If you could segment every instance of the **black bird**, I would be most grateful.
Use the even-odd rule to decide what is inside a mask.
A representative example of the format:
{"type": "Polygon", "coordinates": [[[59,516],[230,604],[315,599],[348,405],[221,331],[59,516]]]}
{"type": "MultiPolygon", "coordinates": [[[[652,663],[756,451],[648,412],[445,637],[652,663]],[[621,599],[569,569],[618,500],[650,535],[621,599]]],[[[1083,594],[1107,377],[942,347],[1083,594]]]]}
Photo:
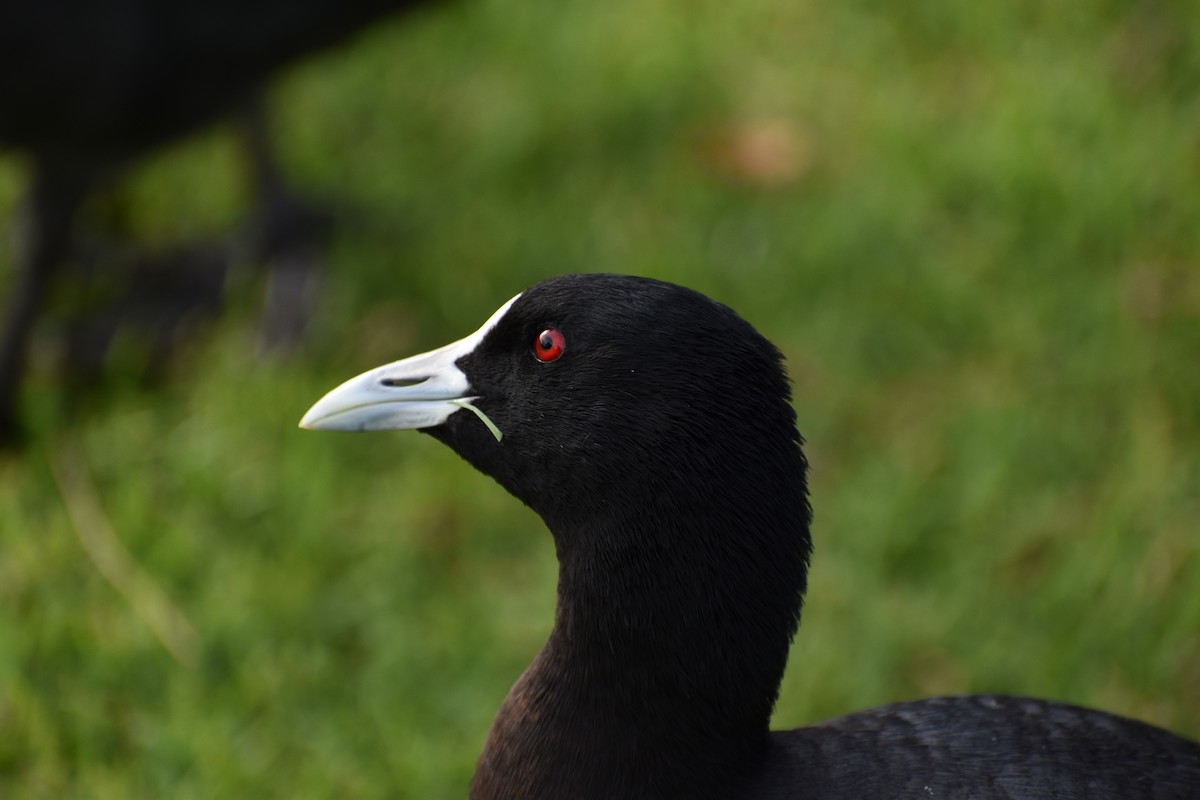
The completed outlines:
{"type": "Polygon", "coordinates": [[[285,65],[335,43],[388,13],[425,4],[430,0],[41,0],[8,0],[0,5],[0,146],[24,152],[30,160],[26,241],[15,270],[0,337],[0,439],[16,438],[15,400],[30,332],[56,274],[71,249],[72,231],[81,207],[96,189],[110,182],[145,153],[190,133],[228,113],[244,110],[250,160],[263,225],[261,249],[270,253],[304,241],[321,217],[289,191],[268,149],[256,95],[268,77],[285,65]]]}
{"type": "Polygon", "coordinates": [[[560,566],[555,624],[546,644],[511,690],[495,719],[471,785],[473,800],[705,799],[892,800],[896,798],[1128,800],[1197,800],[1200,796],[1200,746],[1163,730],[1099,711],[1040,700],[999,696],[950,697],[885,706],[790,731],[769,732],[768,723],[799,617],[811,547],[805,463],[780,352],[732,310],[688,289],[643,278],[577,274],[542,281],[504,305],[475,333],[457,343],[368,371],[328,393],[303,417],[302,427],[339,430],[420,429],[445,443],[540,514],[553,534],[560,566]]]}

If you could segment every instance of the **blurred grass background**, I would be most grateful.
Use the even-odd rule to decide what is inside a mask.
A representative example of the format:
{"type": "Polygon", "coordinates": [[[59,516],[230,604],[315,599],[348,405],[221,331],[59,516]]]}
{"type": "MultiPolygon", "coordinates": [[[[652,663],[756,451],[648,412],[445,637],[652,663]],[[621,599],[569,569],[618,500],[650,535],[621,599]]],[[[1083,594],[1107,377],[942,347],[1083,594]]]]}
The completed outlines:
{"type": "MultiPolygon", "coordinates": [[[[329,274],[311,347],[291,361],[256,358],[254,287],[243,287],[219,325],[199,328],[163,386],[144,390],[117,358],[82,417],[65,416],[62,379],[40,359],[24,397],[38,440],[23,456],[0,461],[0,796],[13,798],[462,797],[494,709],[550,629],[555,571],[551,542],[538,519],[435,442],[410,432],[363,437],[299,433],[295,421],[320,394],[356,371],[460,337],[523,286],[556,272],[618,270],[684,283],[732,305],[787,352],[812,465],[817,548],[807,609],[775,720],[784,728],[868,706],[935,693],[1011,692],[1096,705],[1200,737],[1200,5],[1182,2],[1085,0],[1072,4],[919,0],[894,8],[880,3],[481,0],[377,28],[354,45],[290,73],[273,95],[285,158],[305,185],[354,209],[329,254],[329,274]],[[90,559],[63,498],[86,511],[93,500],[146,579],[121,596],[90,559]],[[162,623],[179,638],[175,659],[146,624],[170,602],[188,622],[162,623]]],[[[155,157],[124,190],[139,238],[156,243],[223,233],[246,211],[246,188],[232,137],[220,129],[155,157]]],[[[0,210],[14,208],[23,166],[12,156],[0,163],[0,210]]]]}

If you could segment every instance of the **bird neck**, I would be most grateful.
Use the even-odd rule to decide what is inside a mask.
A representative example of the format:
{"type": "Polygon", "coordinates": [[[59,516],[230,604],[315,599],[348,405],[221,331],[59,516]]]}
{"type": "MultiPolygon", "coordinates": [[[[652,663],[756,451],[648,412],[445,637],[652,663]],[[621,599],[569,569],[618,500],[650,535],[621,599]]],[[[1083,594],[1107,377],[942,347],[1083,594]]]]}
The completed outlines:
{"type": "Polygon", "coordinates": [[[609,520],[603,525],[576,525],[555,531],[560,568],[555,626],[545,646],[511,691],[496,717],[472,784],[472,800],[508,798],[732,797],[757,769],[767,746],[769,719],[798,620],[808,551],[807,508],[802,482],[787,505],[773,498],[777,518],[740,508],[687,512],[688,503],[655,525],[609,520]]]}

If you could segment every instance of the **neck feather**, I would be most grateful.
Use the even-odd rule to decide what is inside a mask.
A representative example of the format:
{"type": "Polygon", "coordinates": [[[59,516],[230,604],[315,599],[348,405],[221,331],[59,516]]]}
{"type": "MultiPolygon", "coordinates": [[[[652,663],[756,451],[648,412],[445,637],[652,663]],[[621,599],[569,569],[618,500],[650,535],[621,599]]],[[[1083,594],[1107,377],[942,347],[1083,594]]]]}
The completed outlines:
{"type": "Polygon", "coordinates": [[[769,498],[753,490],[738,503],[714,510],[711,503],[682,503],[651,521],[608,517],[603,524],[554,526],[560,569],[555,627],[545,646],[511,691],[496,718],[472,785],[472,800],[499,798],[732,797],[757,768],[767,745],[768,723],[799,616],[809,549],[807,501],[802,481],[798,487],[762,487],[769,498]]]}

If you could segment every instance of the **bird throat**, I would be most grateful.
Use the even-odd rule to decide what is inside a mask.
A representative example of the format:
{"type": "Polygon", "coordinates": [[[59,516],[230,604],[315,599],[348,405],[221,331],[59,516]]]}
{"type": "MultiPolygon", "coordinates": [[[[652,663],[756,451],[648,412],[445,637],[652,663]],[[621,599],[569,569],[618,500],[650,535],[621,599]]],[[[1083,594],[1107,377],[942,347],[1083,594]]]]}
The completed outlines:
{"type": "Polygon", "coordinates": [[[733,797],[757,769],[767,746],[769,719],[796,624],[804,577],[801,564],[789,572],[767,563],[771,548],[746,548],[745,541],[759,531],[726,531],[706,518],[703,536],[678,524],[654,530],[574,530],[556,536],[560,567],[555,626],[545,646],[510,691],[494,721],[472,783],[471,800],[554,798],[733,797]],[[762,581],[792,583],[764,593],[762,581]],[[747,602],[754,597],[778,598],[777,603],[747,602]],[[722,540],[734,545],[722,556],[722,540]]]}

